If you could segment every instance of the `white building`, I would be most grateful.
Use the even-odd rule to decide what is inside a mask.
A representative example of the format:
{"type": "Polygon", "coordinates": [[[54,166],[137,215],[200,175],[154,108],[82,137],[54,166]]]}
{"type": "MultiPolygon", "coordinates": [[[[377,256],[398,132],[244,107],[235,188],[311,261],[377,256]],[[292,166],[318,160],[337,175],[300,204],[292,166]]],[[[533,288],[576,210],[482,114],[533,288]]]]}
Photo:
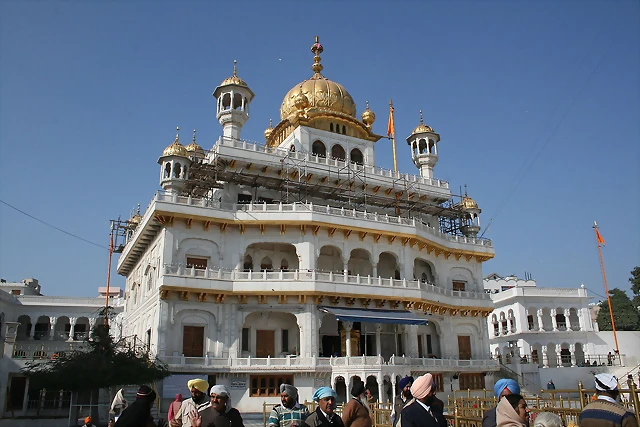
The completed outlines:
{"type": "MultiPolygon", "coordinates": [[[[106,302],[104,296],[94,298],[47,296],[42,295],[41,286],[37,279],[26,279],[21,282],[8,282],[3,279],[0,285],[0,334],[3,345],[2,357],[0,361],[0,418],[19,416],[32,416],[38,413],[40,417],[68,415],[70,393],[55,391],[47,391],[46,396],[40,397],[40,391],[29,387],[29,383],[20,370],[29,362],[36,360],[46,360],[58,354],[84,347],[84,340],[92,327],[98,322],[104,321],[101,314],[106,302]]],[[[122,313],[121,299],[112,297],[110,303],[116,314],[122,313]]],[[[119,334],[119,327],[113,327],[114,333],[119,334]]]]}
{"type": "Polygon", "coordinates": [[[278,402],[277,385],[284,380],[299,387],[303,401],[320,385],[333,385],[343,400],[355,376],[365,380],[383,401],[394,397],[397,378],[408,374],[435,373],[440,390],[491,387],[497,362],[490,359],[486,317],[492,310],[492,302],[482,285],[482,263],[495,255],[491,241],[477,237],[480,209],[469,196],[454,198],[447,182],[434,178],[433,171],[438,159],[440,135],[421,121],[407,139],[419,175],[391,171],[375,166],[375,142],[382,138],[372,131],[375,115],[367,105],[358,119],[354,100],[343,86],[322,76],[321,45],[315,41],[312,77],[292,87],[282,102],[280,123],[266,130],[264,142],[254,143],[241,139],[242,127],[249,118],[253,92],[235,71],[213,93],[222,135],[206,152],[194,140],[185,147],[177,136],[159,158],[161,190],[153,197],[143,216],[132,219],[136,227],[118,260],[118,273],[126,277],[125,334],[142,336],[175,374],[209,375],[210,381],[230,386],[234,403],[242,411],[260,411],[264,402],[278,402]]]}
{"type": "Polygon", "coordinates": [[[503,278],[496,274],[490,274],[484,281],[485,290],[490,293],[494,304],[494,310],[487,319],[491,351],[494,357],[517,373],[522,376],[521,381],[531,388],[543,386],[551,377],[559,388],[575,388],[578,380],[582,376],[590,380],[596,366],[601,370],[603,365],[610,370],[625,362],[624,356],[610,360],[613,367],[609,368],[609,353],[614,347],[610,345],[609,333],[598,333],[590,313],[590,297],[584,285],[579,288],[557,288],[537,287],[535,280],[521,280],[513,276],[503,278]],[[585,368],[583,374],[578,370],[561,372],[551,368],[572,368],[585,368]]]}

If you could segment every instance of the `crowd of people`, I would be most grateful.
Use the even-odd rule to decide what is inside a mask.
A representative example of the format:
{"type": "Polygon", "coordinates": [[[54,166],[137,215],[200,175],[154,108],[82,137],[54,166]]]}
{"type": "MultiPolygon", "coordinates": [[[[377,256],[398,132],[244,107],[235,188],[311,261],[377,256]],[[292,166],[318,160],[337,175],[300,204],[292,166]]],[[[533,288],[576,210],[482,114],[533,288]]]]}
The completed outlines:
{"type": "MultiPolygon", "coordinates": [[[[115,427],[244,427],[243,419],[239,411],[233,407],[228,389],[223,385],[210,386],[206,380],[194,379],[187,382],[191,397],[184,399],[179,393],[169,407],[167,420],[161,419],[155,424],[150,412],[157,394],[145,384],[138,389],[135,402],[128,406],[124,400],[123,407],[115,423],[115,427]]],[[[310,413],[307,407],[300,403],[297,388],[289,384],[281,384],[279,388],[281,402],[272,409],[266,427],[374,427],[374,412],[370,406],[371,395],[361,380],[356,380],[350,390],[350,399],[343,408],[341,415],[335,412],[337,405],[337,392],[330,387],[321,387],[314,392],[313,399],[317,403],[315,411],[310,413]]],[[[393,427],[447,427],[447,421],[444,415],[444,404],[436,395],[437,386],[431,373],[415,378],[408,376],[401,379],[398,384],[400,392],[393,402],[391,420],[393,427]]],[[[530,417],[531,412],[517,382],[511,379],[504,378],[497,381],[494,386],[494,392],[499,404],[485,412],[482,422],[483,427],[563,427],[562,419],[557,415],[549,412],[537,413],[535,417],[530,417]]],[[[596,397],[593,402],[584,407],[579,418],[579,426],[584,427],[638,427],[635,415],[619,403],[620,392],[617,377],[603,373],[595,376],[596,397]]],[[[84,425],[91,427],[91,418],[87,419],[84,425]]]]}

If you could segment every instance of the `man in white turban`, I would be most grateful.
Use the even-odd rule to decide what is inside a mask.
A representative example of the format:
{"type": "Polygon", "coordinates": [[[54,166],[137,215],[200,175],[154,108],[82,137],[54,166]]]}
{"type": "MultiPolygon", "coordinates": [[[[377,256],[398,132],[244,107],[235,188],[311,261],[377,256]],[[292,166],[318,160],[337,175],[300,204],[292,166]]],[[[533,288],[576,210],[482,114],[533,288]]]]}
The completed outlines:
{"type": "Polygon", "coordinates": [[[280,388],[281,404],[275,406],[271,412],[267,425],[267,427],[301,427],[303,423],[309,415],[309,412],[306,406],[299,404],[298,399],[298,389],[292,385],[286,384],[281,384],[280,388]]]}
{"type": "Polygon", "coordinates": [[[627,427],[639,427],[634,414],[618,403],[619,393],[619,387],[617,377],[607,373],[602,373],[595,376],[595,386],[597,395],[597,399],[583,408],[579,418],[579,425],[582,427],[599,427],[604,426],[627,427]]]}

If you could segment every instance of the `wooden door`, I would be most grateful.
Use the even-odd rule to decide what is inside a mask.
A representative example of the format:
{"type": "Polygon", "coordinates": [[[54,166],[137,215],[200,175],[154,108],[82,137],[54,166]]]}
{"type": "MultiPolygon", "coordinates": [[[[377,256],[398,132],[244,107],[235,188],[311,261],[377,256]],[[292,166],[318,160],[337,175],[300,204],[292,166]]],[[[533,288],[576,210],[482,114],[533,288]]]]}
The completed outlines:
{"type": "Polygon", "coordinates": [[[204,327],[194,326],[183,326],[183,353],[185,357],[203,357],[204,353],[204,327]]]}
{"type": "Polygon", "coordinates": [[[471,360],[471,343],[470,336],[458,336],[458,340],[459,358],[461,360],[471,360]]]}
{"type": "Polygon", "coordinates": [[[275,330],[256,330],[256,357],[261,358],[265,358],[268,356],[275,357],[275,330]]]}

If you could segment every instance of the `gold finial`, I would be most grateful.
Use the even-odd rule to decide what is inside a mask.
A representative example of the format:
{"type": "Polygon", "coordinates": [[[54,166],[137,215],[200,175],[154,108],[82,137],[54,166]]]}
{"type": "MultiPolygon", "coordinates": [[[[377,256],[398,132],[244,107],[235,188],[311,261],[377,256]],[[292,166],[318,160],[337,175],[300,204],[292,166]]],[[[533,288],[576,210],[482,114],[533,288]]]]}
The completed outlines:
{"type": "Polygon", "coordinates": [[[373,111],[370,110],[369,103],[367,99],[366,103],[366,107],[365,110],[362,114],[362,120],[369,129],[371,129],[371,126],[374,122],[376,117],[373,111]]]}
{"type": "Polygon", "coordinates": [[[233,63],[234,63],[233,72],[233,76],[237,76],[237,60],[234,60],[233,63]]]}
{"type": "Polygon", "coordinates": [[[196,141],[196,129],[193,129],[193,132],[192,143],[194,143],[195,145],[196,141]]]}
{"type": "Polygon", "coordinates": [[[272,127],[272,120],[270,117],[269,122],[269,127],[272,127]]]}
{"type": "Polygon", "coordinates": [[[420,118],[420,122],[421,124],[425,123],[423,121],[423,114],[422,110],[419,110],[420,118]]]}
{"type": "Polygon", "coordinates": [[[273,120],[269,119],[269,126],[264,132],[265,139],[268,139],[269,137],[272,133],[273,132],[272,121],[273,120]]]}
{"type": "Polygon", "coordinates": [[[320,63],[321,59],[320,55],[323,51],[323,46],[319,42],[319,38],[317,35],[315,38],[315,43],[311,47],[311,52],[314,53],[314,64],[312,65],[312,69],[316,75],[320,75],[323,68],[322,64],[320,63]]]}
{"type": "Polygon", "coordinates": [[[137,207],[137,214],[140,214],[140,205],[138,202],[137,207]]]}
{"type": "Polygon", "coordinates": [[[178,125],[176,128],[177,134],[176,132],[175,142],[179,142],[179,133],[180,129],[178,125]]]}
{"type": "Polygon", "coordinates": [[[365,101],[366,105],[366,110],[370,109],[369,108],[369,104],[368,100],[365,101]]]}

